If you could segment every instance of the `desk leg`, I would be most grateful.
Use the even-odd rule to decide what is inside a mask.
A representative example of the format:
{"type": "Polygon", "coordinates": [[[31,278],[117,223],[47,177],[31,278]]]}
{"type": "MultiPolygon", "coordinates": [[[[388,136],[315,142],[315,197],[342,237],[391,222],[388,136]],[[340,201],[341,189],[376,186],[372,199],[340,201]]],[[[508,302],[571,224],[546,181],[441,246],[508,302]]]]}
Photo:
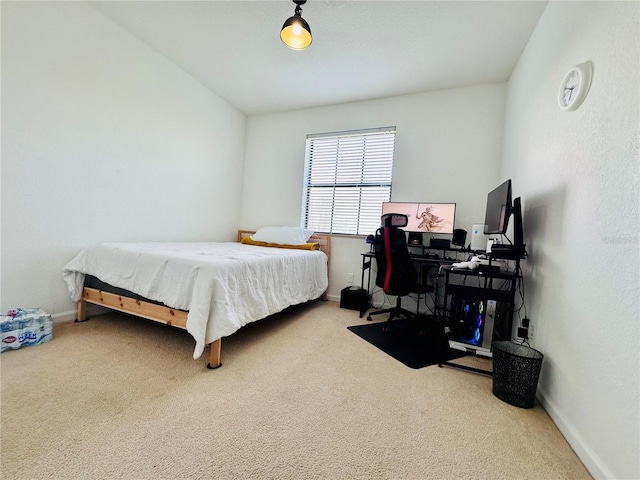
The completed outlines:
{"type": "Polygon", "coordinates": [[[359,312],[359,318],[362,318],[371,306],[370,301],[370,295],[371,273],[371,262],[372,262],[371,258],[363,255],[362,260],[361,289],[364,289],[364,285],[365,271],[367,271],[367,289],[366,287],[367,302],[368,304],[366,309],[359,312]]]}
{"type": "Polygon", "coordinates": [[[364,283],[365,271],[369,272],[368,273],[367,286],[366,291],[368,296],[370,292],[371,270],[371,259],[367,260],[367,259],[368,258],[363,256],[362,266],[361,281],[361,288],[364,289],[364,283]]]}

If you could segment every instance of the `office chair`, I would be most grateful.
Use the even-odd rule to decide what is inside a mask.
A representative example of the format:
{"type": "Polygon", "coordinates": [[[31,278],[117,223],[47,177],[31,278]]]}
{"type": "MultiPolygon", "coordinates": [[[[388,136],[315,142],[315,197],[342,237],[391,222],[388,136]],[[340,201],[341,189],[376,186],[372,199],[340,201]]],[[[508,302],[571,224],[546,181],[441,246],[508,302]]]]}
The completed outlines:
{"type": "Polygon", "coordinates": [[[418,314],[403,308],[401,302],[403,297],[413,293],[424,293],[435,290],[432,286],[426,284],[426,276],[418,276],[414,263],[410,257],[404,231],[399,228],[408,225],[408,216],[399,214],[387,214],[382,216],[382,225],[376,232],[374,242],[374,249],[377,266],[376,285],[384,290],[384,294],[397,296],[395,307],[370,312],[366,320],[371,320],[372,315],[390,313],[387,323],[400,316],[410,319],[418,318],[418,314]]]}

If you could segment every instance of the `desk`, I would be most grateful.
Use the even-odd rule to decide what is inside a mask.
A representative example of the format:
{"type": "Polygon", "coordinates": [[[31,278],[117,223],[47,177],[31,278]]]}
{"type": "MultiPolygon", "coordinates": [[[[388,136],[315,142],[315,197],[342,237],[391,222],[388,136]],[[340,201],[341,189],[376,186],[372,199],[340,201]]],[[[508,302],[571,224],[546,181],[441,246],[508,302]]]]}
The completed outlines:
{"type": "MultiPolygon", "coordinates": [[[[435,281],[434,315],[442,320],[447,329],[449,339],[453,347],[484,356],[491,357],[491,346],[493,341],[510,340],[512,327],[516,292],[521,277],[519,259],[507,254],[488,254],[490,266],[493,260],[510,260],[516,262],[513,271],[501,271],[497,269],[476,269],[472,270],[452,267],[452,263],[465,260],[461,258],[453,259],[448,257],[479,253],[465,250],[435,249],[443,253],[436,258],[422,254],[411,254],[412,260],[418,264],[422,272],[422,266],[438,269],[442,283],[435,281]],[[441,302],[438,301],[440,288],[444,289],[441,302]]],[[[373,252],[362,253],[362,269],[361,286],[370,296],[372,262],[375,257],[373,252]]],[[[492,372],[444,361],[440,366],[446,365],[492,376],[492,372]]],[[[416,246],[422,252],[433,250],[429,247],[416,246]]],[[[420,296],[418,296],[418,309],[420,296]]]]}
{"type": "MultiPolygon", "coordinates": [[[[459,258],[452,258],[453,255],[462,252],[466,254],[470,252],[459,249],[436,249],[444,255],[429,255],[424,252],[432,247],[409,245],[410,252],[418,250],[410,255],[412,260],[416,265],[420,279],[424,279],[424,275],[427,275],[429,270],[435,269],[437,270],[444,265],[449,265],[464,260],[459,258]],[[445,258],[447,254],[450,258],[445,258]]],[[[361,253],[362,259],[361,288],[366,290],[368,298],[371,294],[371,281],[372,263],[375,258],[375,253],[371,251],[369,252],[361,253]]],[[[434,307],[434,312],[437,316],[442,309],[437,300],[441,285],[437,282],[434,286],[435,290],[434,307]]],[[[421,295],[426,294],[415,293],[418,297],[418,303],[416,307],[416,313],[419,313],[419,303],[421,295]]]]}
{"type": "MultiPolygon", "coordinates": [[[[481,253],[466,249],[439,248],[423,245],[407,244],[411,257],[415,262],[436,267],[444,265],[451,265],[452,263],[459,262],[466,260],[468,256],[481,253]]],[[[371,284],[371,277],[372,259],[376,259],[372,244],[370,252],[361,253],[362,259],[361,288],[366,289],[368,295],[370,294],[371,284]],[[365,285],[365,274],[367,274],[367,281],[365,285]]]]}

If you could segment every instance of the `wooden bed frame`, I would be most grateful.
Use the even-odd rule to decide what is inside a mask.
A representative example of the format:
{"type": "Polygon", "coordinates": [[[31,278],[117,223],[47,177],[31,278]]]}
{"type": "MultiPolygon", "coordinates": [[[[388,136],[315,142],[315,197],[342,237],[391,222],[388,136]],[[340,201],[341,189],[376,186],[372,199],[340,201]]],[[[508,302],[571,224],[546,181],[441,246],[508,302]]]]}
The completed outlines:
{"type": "MultiPolygon", "coordinates": [[[[116,310],[186,330],[186,324],[188,312],[125,296],[107,292],[93,288],[84,287],[81,300],[77,303],[77,322],[86,321],[86,304],[89,303],[116,310]]],[[[217,339],[211,343],[209,363],[206,368],[215,369],[221,366],[221,339],[217,339]]],[[[331,236],[314,234],[310,241],[318,244],[320,249],[330,258],[331,236]]],[[[240,242],[243,237],[252,235],[256,231],[244,230],[238,230],[237,241],[240,242]]],[[[322,294],[322,299],[326,300],[327,291],[322,294]]]]}

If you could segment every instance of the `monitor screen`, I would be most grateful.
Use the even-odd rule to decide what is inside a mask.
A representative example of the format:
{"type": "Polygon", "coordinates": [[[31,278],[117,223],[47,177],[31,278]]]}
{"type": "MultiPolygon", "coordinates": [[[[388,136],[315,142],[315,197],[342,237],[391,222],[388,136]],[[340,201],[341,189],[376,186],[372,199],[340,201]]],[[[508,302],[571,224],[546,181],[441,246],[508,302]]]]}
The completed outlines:
{"type": "Polygon", "coordinates": [[[383,202],[382,215],[390,213],[400,213],[408,216],[408,226],[401,228],[407,232],[427,232],[432,233],[453,234],[454,226],[456,203],[420,203],[398,202],[383,202]]]}
{"type": "Polygon", "coordinates": [[[505,234],[507,229],[508,221],[511,214],[512,204],[511,179],[509,179],[493,190],[488,194],[485,215],[485,225],[484,234],[505,234]]]}

